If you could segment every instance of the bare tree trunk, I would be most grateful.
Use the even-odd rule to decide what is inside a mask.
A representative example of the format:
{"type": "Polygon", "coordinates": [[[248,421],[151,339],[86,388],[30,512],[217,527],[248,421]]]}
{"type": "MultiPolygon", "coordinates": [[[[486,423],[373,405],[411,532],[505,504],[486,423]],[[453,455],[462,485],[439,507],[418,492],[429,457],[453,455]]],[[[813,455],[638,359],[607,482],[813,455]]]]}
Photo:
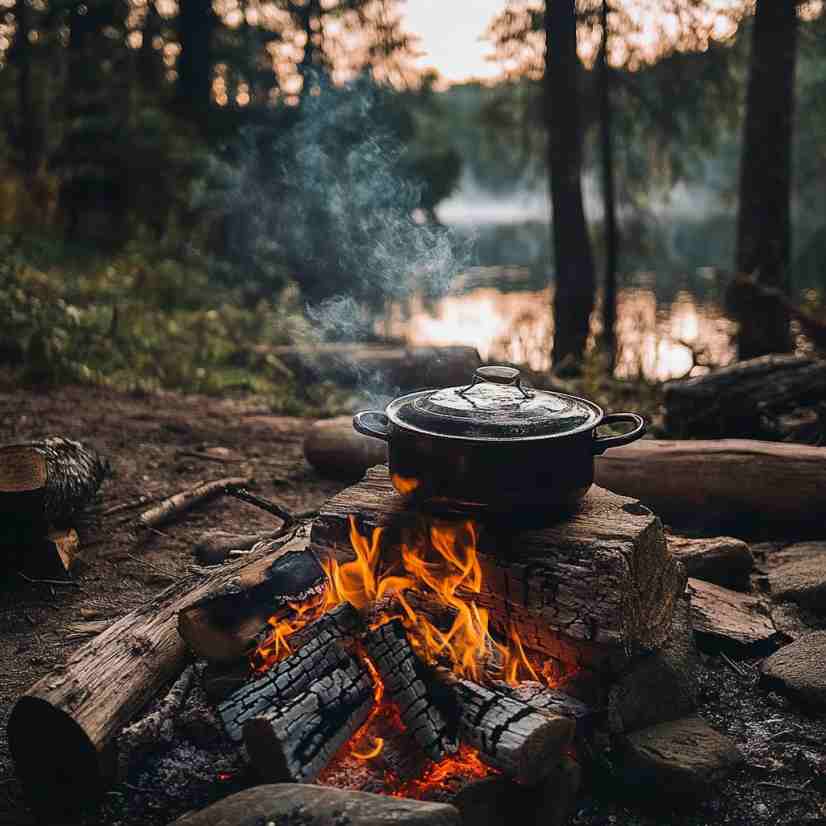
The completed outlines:
{"type": "Polygon", "coordinates": [[[558,364],[569,356],[578,361],[583,357],[589,331],[589,323],[594,304],[595,281],[593,260],[583,205],[581,182],[581,143],[579,83],[581,69],[576,50],[576,25],[575,0],[555,0],[546,4],[545,96],[549,138],[548,153],[553,222],[553,241],[556,275],[554,306],[555,325],[553,359],[558,364]]]}
{"type": "MultiPolygon", "coordinates": [[[[792,135],[794,104],[794,85],[797,39],[796,0],[757,0],[752,40],[746,116],[740,174],[739,205],[736,267],[739,272],[750,274],[756,272],[759,283],[788,292],[790,284],[789,264],[791,241],[790,206],[792,135]]],[[[740,324],[738,336],[738,358],[747,359],[773,352],[782,352],[791,350],[788,313],[780,304],[752,295],[736,308],[740,324]]]]}
{"type": "Polygon", "coordinates": [[[614,159],[612,142],[611,71],[608,62],[608,43],[609,39],[608,22],[609,0],[602,0],[601,12],[602,38],[599,59],[599,94],[602,184],[604,207],[605,258],[604,264],[602,349],[609,358],[612,372],[616,357],[616,287],[619,239],[617,229],[614,177],[614,159]]]}

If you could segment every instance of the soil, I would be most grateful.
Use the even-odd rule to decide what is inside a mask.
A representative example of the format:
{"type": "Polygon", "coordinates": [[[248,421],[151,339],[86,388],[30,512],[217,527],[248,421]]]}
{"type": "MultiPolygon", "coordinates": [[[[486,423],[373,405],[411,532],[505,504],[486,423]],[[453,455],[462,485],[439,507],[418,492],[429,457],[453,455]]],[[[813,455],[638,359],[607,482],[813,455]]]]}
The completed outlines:
{"type": "MultiPolygon", "coordinates": [[[[24,806],[5,738],[6,720],[17,697],[88,638],[77,624],[87,622],[89,631],[114,620],[191,570],[193,546],[207,529],[246,533],[277,529],[279,520],[254,507],[225,497],[212,500],[137,543],[130,529],[136,515],[149,504],[107,512],[145,497],[161,498],[203,481],[229,476],[254,476],[253,491],[295,512],[315,509],[345,484],[323,479],[304,461],[301,444],[312,420],[272,416],[259,400],[224,400],[175,394],[131,395],[107,389],[67,387],[45,394],[17,391],[0,394],[0,443],[57,434],[89,442],[110,459],[113,471],[95,505],[78,526],[84,552],[70,585],[28,582],[9,566],[0,574],[0,758],[0,824],[43,824],[24,806]]],[[[721,657],[704,657],[699,677],[702,685],[699,714],[718,730],[732,736],[746,758],[743,766],[701,807],[679,812],[659,810],[655,788],[644,804],[626,799],[620,784],[611,780],[610,762],[588,783],[571,822],[577,826],[701,826],[777,824],[826,824],[826,715],[812,716],[787,699],[762,689],[757,682],[757,661],[734,666],[721,657]]],[[[217,746],[212,752],[179,743],[147,772],[139,774],[111,790],[100,807],[76,819],[85,826],[161,826],[178,816],[188,807],[201,806],[248,783],[238,772],[238,758],[217,746]],[[165,790],[174,784],[193,787],[187,803],[170,800],[165,790]]]]}

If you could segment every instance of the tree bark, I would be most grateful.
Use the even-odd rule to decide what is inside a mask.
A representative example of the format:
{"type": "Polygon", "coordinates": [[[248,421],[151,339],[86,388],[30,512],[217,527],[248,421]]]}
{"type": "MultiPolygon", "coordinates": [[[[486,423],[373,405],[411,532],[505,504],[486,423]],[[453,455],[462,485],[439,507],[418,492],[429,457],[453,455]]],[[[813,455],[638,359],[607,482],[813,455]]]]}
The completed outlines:
{"type": "Polygon", "coordinates": [[[73,653],[66,662],[32,686],[15,704],[8,722],[9,747],[20,779],[29,797],[52,807],[70,809],[97,799],[112,779],[114,767],[112,743],[119,730],[184,669],[188,655],[186,644],[177,631],[178,612],[244,573],[247,568],[263,560],[273,563],[282,552],[278,550],[225,566],[216,572],[183,579],[111,625],[108,629],[73,653]],[[48,747],[37,733],[48,732],[48,747]]]}
{"type": "Polygon", "coordinates": [[[554,300],[554,319],[555,323],[553,359],[557,365],[569,357],[580,362],[584,355],[594,303],[595,275],[590,241],[584,210],[581,185],[581,136],[579,87],[581,67],[577,54],[575,0],[547,0],[545,19],[545,84],[546,116],[548,120],[548,154],[553,222],[553,243],[556,276],[554,300]]]}
{"type": "Polygon", "coordinates": [[[602,315],[603,319],[602,348],[609,359],[611,373],[616,359],[616,318],[618,251],[618,238],[614,178],[614,158],[612,140],[611,71],[608,58],[609,34],[608,23],[609,1],[602,0],[601,11],[602,38],[599,56],[599,89],[601,164],[604,217],[605,250],[602,315]]]}
{"type": "MultiPolygon", "coordinates": [[[[794,88],[798,24],[795,0],[757,0],[752,39],[740,178],[736,264],[737,272],[756,275],[760,283],[789,292],[791,235],[790,198],[792,167],[792,138],[795,92],[794,88]]],[[[785,352],[791,349],[788,312],[776,302],[754,296],[737,308],[739,327],[737,343],[739,359],[747,359],[773,352],[785,352]]]]}

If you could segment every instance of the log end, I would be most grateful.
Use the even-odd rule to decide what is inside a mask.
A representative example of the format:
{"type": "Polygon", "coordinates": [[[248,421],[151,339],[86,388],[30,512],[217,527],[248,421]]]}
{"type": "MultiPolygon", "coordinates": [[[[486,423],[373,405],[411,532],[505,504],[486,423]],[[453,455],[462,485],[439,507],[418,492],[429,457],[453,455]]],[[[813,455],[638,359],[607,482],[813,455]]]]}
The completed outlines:
{"type": "Polygon", "coordinates": [[[302,778],[292,776],[288,766],[286,756],[280,743],[273,730],[272,724],[265,717],[258,717],[245,722],[243,729],[243,738],[250,760],[261,780],[268,783],[289,782],[300,782],[302,778]]]}
{"type": "Polygon", "coordinates": [[[72,811],[101,796],[108,777],[107,765],[84,729],[67,714],[41,698],[23,695],[16,703],[9,718],[7,733],[10,751],[15,762],[16,772],[31,805],[42,810],[57,811],[72,811]]]}
{"type": "Polygon", "coordinates": [[[565,717],[538,712],[548,718],[544,724],[535,728],[528,736],[520,753],[520,761],[515,779],[523,785],[534,786],[550,775],[555,769],[564,753],[572,745],[576,727],[575,720],[565,717]]]}

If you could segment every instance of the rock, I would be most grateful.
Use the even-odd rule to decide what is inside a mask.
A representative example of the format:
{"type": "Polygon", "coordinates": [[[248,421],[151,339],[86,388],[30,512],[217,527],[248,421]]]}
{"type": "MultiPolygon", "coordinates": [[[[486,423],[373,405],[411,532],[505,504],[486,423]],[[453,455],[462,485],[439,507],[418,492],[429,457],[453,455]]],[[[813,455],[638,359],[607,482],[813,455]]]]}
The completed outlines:
{"type": "Polygon", "coordinates": [[[768,583],[772,599],[779,602],[793,602],[817,613],[826,613],[826,542],[808,542],[789,546],[768,556],[768,583]]]}
{"type": "Polygon", "coordinates": [[[792,602],[773,603],[771,610],[771,617],[777,631],[789,641],[793,641],[814,631],[826,628],[826,618],[816,616],[807,609],[792,602]]]}
{"type": "Polygon", "coordinates": [[[508,826],[518,811],[520,826],[563,826],[571,815],[581,783],[581,770],[578,764],[569,757],[565,757],[556,769],[538,786],[529,789],[501,776],[494,776],[470,783],[457,794],[453,802],[461,814],[463,826],[508,826]]]}
{"type": "Polygon", "coordinates": [[[721,651],[735,657],[757,656],[761,653],[768,653],[776,648],[779,641],[777,631],[770,617],[768,608],[761,598],[743,594],[701,580],[689,578],[687,588],[691,601],[691,618],[698,647],[704,652],[715,654],[721,651]]]}
{"type": "Polygon", "coordinates": [[[686,716],[695,710],[698,691],[697,677],[698,657],[694,642],[689,600],[686,596],[675,607],[671,638],[660,650],[636,659],[629,668],[610,689],[608,701],[608,726],[613,733],[630,732],[662,722],[686,716]]]}
{"type": "Polygon", "coordinates": [[[826,708],[826,631],[816,631],[800,638],[768,657],[761,665],[761,682],[767,688],[783,692],[808,705],[819,708],[826,708]]]}
{"type": "Polygon", "coordinates": [[[254,787],[230,796],[200,811],[185,815],[173,822],[175,826],[264,826],[269,823],[302,826],[461,826],[459,811],[452,805],[418,801],[306,784],[273,784],[254,787]]]}
{"type": "Polygon", "coordinates": [[[709,796],[713,790],[713,784],[721,780],[742,761],[742,756],[731,739],[717,732],[697,716],[692,716],[664,723],[635,732],[627,737],[623,754],[623,775],[626,783],[644,792],[650,801],[653,791],[667,805],[669,798],[681,801],[687,798],[698,800],[709,796]]]}
{"type": "Polygon", "coordinates": [[[748,587],[750,574],[754,566],[754,560],[748,545],[744,542],[733,537],[691,538],[667,534],[668,547],[673,556],[683,564],[686,569],[688,576],[743,591],[748,587]]]}

